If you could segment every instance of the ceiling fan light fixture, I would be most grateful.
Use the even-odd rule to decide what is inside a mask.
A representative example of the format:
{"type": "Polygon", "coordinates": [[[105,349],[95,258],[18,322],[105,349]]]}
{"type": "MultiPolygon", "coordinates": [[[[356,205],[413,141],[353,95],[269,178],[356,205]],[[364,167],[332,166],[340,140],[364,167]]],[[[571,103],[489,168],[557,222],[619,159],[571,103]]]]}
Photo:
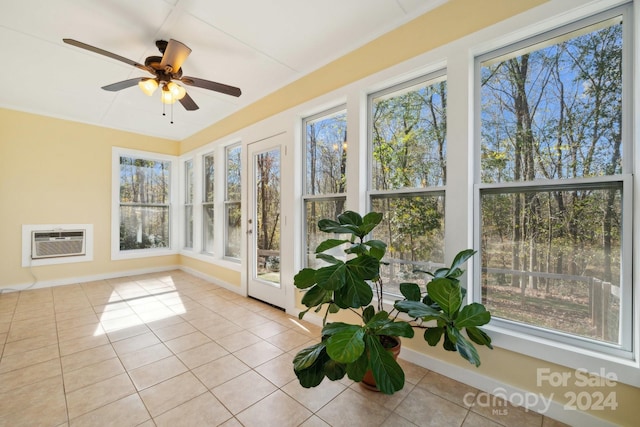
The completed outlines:
{"type": "Polygon", "coordinates": [[[162,103],[165,104],[171,104],[175,103],[177,99],[166,85],[165,84],[162,88],[161,99],[162,103]]]}
{"type": "Polygon", "coordinates": [[[156,79],[150,78],[146,79],[143,79],[139,81],[138,85],[144,94],[148,96],[152,96],[155,91],[158,87],[158,83],[156,79]]]}
{"type": "Polygon", "coordinates": [[[186,90],[181,86],[173,82],[168,82],[167,87],[169,90],[173,95],[176,100],[179,100],[183,98],[186,94],[186,90]]]}

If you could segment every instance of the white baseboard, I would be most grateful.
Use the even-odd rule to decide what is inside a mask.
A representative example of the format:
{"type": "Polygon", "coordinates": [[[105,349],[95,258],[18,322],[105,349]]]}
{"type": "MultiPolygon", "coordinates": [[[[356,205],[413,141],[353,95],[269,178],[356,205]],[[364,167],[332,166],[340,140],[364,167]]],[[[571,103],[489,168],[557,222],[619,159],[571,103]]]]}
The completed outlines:
{"type": "Polygon", "coordinates": [[[415,364],[476,388],[484,392],[504,398],[514,404],[549,417],[567,424],[586,427],[615,427],[616,425],[579,410],[566,410],[563,405],[555,401],[549,401],[549,396],[542,396],[547,400],[548,409],[544,406],[542,400],[535,393],[512,386],[475,372],[471,369],[462,369],[458,366],[444,362],[403,346],[399,357],[415,364]],[[537,402],[538,404],[534,406],[527,405],[527,402],[537,402]]]}
{"type": "Polygon", "coordinates": [[[201,271],[184,266],[179,266],[178,269],[199,278],[207,281],[213,284],[221,287],[225,289],[246,297],[247,295],[243,293],[241,288],[230,283],[226,282],[214,277],[201,272],[201,271]]]}
{"type": "Polygon", "coordinates": [[[181,266],[175,265],[167,266],[149,268],[123,271],[86,276],[64,278],[62,279],[46,280],[42,281],[35,279],[33,283],[11,285],[8,287],[0,288],[0,293],[16,292],[18,291],[34,289],[40,289],[96,281],[131,276],[154,273],[173,270],[179,270],[181,266]]]}

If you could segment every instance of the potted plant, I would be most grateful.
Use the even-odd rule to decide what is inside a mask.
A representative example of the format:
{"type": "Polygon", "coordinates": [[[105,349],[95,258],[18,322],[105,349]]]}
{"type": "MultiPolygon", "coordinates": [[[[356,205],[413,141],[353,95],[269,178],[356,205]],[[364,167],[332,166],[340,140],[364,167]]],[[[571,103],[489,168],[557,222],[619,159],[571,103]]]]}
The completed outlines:
{"type": "Polygon", "coordinates": [[[404,372],[388,349],[399,342],[399,337],[413,338],[415,328],[424,329],[424,339],[433,347],[444,337],[443,345],[446,350],[457,351],[466,359],[479,367],[480,361],[476,349],[470,341],[491,348],[491,338],[478,327],[489,322],[490,314],[481,304],[473,303],[462,307],[465,289],[461,287],[458,278],[464,273],[459,267],[475,253],[470,249],[457,254],[451,267],[425,273],[433,277],[423,293],[418,284],[404,283],[399,286],[404,299],[395,302],[394,307],[388,313],[383,306],[383,284],[379,270],[388,245],[379,240],[367,239],[382,219],[382,213],[372,212],[362,216],[351,210],[338,216],[338,221],[323,219],[318,222],[318,228],[323,232],[348,236],[343,239],[329,238],[321,242],[316,249],[316,257],[327,264],[318,268],[303,268],[294,277],[294,286],[305,291],[301,303],[308,308],[300,313],[300,319],[312,309],[317,313],[323,312],[323,326],[320,342],[302,350],[293,358],[294,370],[302,386],[307,388],[319,385],[325,377],[335,381],[346,376],[357,382],[362,382],[368,371],[372,374],[377,390],[390,395],[404,387],[404,372]],[[343,310],[350,312],[356,322],[328,322],[328,316],[343,310]],[[327,253],[344,245],[345,261],[327,253]],[[377,308],[371,305],[375,291],[377,299],[377,308]],[[469,341],[462,334],[463,329],[467,334],[469,341]]]}

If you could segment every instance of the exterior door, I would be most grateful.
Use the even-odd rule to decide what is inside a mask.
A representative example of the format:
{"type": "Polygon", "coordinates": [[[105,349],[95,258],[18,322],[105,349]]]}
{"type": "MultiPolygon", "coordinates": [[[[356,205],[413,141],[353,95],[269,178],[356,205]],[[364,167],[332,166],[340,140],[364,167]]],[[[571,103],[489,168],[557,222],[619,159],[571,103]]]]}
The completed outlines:
{"type": "Polygon", "coordinates": [[[285,308],[285,291],[281,283],[280,265],[281,255],[281,154],[284,135],[277,135],[248,145],[247,151],[249,170],[249,202],[247,232],[248,240],[247,244],[248,252],[248,295],[281,308],[285,308]]]}

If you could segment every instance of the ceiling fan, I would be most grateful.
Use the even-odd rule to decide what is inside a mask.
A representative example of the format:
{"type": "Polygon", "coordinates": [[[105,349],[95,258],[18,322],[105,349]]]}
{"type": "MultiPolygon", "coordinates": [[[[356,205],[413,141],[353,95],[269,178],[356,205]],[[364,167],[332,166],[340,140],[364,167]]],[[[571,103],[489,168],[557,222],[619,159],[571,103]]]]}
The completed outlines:
{"type": "Polygon", "coordinates": [[[161,101],[165,104],[172,104],[179,101],[187,111],[198,110],[198,106],[186,92],[184,88],[174,81],[179,81],[186,85],[210,90],[237,97],[241,95],[241,90],[235,87],[199,78],[183,76],[182,65],[192,50],[184,44],[174,39],[156,41],[156,45],[162,56],[150,56],[145,59],[144,65],[116,54],[107,51],[66,37],[62,42],[112,58],[150,73],[154,76],[150,78],[133,78],[101,87],[108,91],[117,91],[138,85],[145,94],[151,96],[159,86],[162,91],[161,101]]]}

